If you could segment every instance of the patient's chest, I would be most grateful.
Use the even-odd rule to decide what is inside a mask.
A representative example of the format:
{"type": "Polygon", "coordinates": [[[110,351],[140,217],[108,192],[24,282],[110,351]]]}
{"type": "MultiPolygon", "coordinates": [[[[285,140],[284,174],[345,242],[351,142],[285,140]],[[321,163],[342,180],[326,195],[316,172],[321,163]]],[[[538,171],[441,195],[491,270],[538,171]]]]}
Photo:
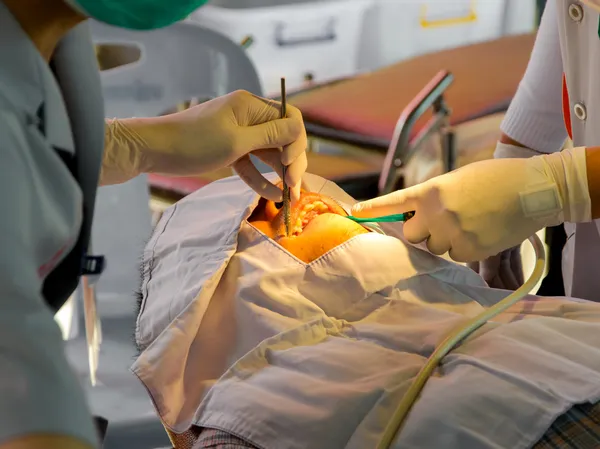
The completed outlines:
{"type": "MultiPolygon", "coordinates": [[[[358,236],[310,264],[300,262],[271,240],[264,238],[250,226],[243,226],[238,241],[238,251],[231,261],[221,282],[232,287],[226,289],[228,298],[213,298],[213,304],[229,304],[223,312],[233,324],[230,329],[235,335],[229,339],[236,342],[228,359],[233,363],[250,353],[260,353],[272,345],[286,347],[286,354],[308,351],[301,356],[304,365],[317,369],[310,361],[320,365],[323,356],[314,345],[323,345],[335,353],[347,344],[352,344],[353,350],[348,354],[343,351],[338,355],[339,363],[349,363],[356,358],[383,358],[383,365],[389,364],[385,357],[410,358],[427,357],[450,330],[464,323],[465,319],[479,314],[484,308],[478,297],[491,303],[502,299],[504,293],[484,288],[481,280],[468,269],[454,265],[409,246],[397,239],[375,234],[358,236]]],[[[591,312],[582,312],[582,306],[566,300],[542,300],[534,298],[516,305],[477,332],[477,337],[493,331],[502,325],[544,316],[580,319],[591,312]]],[[[365,371],[365,375],[372,375],[372,366],[365,371]]],[[[270,351],[273,358],[278,351],[270,351]]],[[[600,310],[597,306],[594,313],[598,314],[600,310]]]]}
{"type": "MultiPolygon", "coordinates": [[[[332,295],[332,305],[310,301],[304,295],[305,307],[297,307],[286,301],[277,311],[281,317],[270,321],[269,314],[249,313],[244,317],[260,323],[273,334],[256,342],[256,346],[243,353],[207,395],[200,409],[198,426],[214,426],[213,416],[230,416],[227,431],[246,435],[258,446],[321,449],[375,447],[376,440],[406,390],[435,348],[450,330],[464,322],[465,316],[482,310],[474,297],[458,291],[449,296],[445,284],[432,275],[426,275],[418,289],[402,278],[396,288],[380,290],[361,300],[357,293],[350,302],[337,301],[332,295]]],[[[452,447],[517,447],[513,436],[523,436],[516,430],[499,435],[494,432],[495,424],[509,415],[535,435],[545,429],[540,417],[564,407],[564,397],[591,398],[600,380],[600,350],[590,332],[600,332],[600,306],[571,304],[566,300],[533,301],[514,308],[480,330],[444,359],[442,365],[429,382],[406,428],[402,447],[420,448],[445,447],[428,429],[436,428],[452,438],[452,447]],[[486,440],[490,445],[474,444],[486,440]]],[[[238,299],[240,308],[245,301],[243,293],[238,299]]]]}
{"type": "Polygon", "coordinates": [[[438,341],[440,332],[464,316],[478,313],[483,309],[477,302],[458,293],[440,280],[446,280],[462,284],[482,285],[481,279],[469,270],[444,261],[418,249],[408,246],[399,239],[377,234],[367,234],[355,237],[309,264],[299,261],[273,241],[263,236],[249,225],[243,225],[238,240],[238,249],[229,264],[220,284],[230,287],[217,290],[209,308],[220,308],[233,324],[229,330],[235,333],[236,348],[231,355],[232,361],[242,356],[268,339],[286,333],[287,344],[298,345],[304,337],[300,330],[317,323],[349,339],[364,339],[374,344],[397,349],[404,347],[409,339],[438,341]],[[225,291],[228,297],[221,298],[225,291]]]}

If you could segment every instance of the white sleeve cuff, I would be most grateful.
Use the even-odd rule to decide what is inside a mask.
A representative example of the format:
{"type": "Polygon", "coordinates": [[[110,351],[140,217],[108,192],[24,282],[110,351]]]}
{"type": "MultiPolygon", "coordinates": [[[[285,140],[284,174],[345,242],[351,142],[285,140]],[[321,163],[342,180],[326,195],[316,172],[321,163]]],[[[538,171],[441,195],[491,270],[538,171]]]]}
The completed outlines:
{"type": "Polygon", "coordinates": [[[504,143],[498,141],[496,148],[494,152],[494,158],[500,159],[501,158],[527,158],[544,154],[530,148],[526,148],[504,143]]]}
{"type": "Polygon", "coordinates": [[[577,223],[589,222],[592,220],[591,211],[591,199],[588,185],[587,172],[586,147],[578,147],[571,149],[567,149],[550,155],[546,155],[541,158],[544,162],[546,173],[553,178],[559,189],[562,198],[564,217],[564,222],[577,223]]]}

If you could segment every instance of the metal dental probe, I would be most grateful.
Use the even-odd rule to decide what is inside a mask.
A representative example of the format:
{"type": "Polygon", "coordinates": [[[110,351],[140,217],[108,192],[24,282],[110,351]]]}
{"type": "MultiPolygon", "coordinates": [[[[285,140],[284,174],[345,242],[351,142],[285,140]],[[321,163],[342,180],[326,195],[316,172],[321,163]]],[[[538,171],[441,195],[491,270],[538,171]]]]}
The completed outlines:
{"type": "MultiPolygon", "coordinates": [[[[102,335],[100,319],[97,308],[96,287],[95,285],[100,275],[86,275],[82,277],[82,288],[84,307],[85,327],[88,352],[88,357],[90,380],[92,386],[96,386],[100,347],[102,342],[102,335]]],[[[93,264],[104,263],[95,259],[87,261],[89,272],[97,272],[93,264]]]]}
{"type": "MultiPolygon", "coordinates": [[[[287,184],[286,180],[287,166],[283,165],[282,168],[282,175],[283,193],[282,198],[283,204],[284,222],[286,234],[287,238],[290,236],[291,204],[290,190],[287,184]]],[[[287,114],[286,113],[286,90],[285,79],[283,76],[281,79],[281,118],[285,118],[287,114]]]]}

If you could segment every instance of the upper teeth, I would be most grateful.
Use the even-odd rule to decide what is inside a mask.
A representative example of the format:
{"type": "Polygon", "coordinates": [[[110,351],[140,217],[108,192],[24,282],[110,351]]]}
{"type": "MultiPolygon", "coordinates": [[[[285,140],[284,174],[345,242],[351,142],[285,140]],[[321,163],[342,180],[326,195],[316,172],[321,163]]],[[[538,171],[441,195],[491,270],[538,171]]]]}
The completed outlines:
{"type": "Polygon", "coordinates": [[[315,201],[315,202],[305,205],[299,216],[303,217],[308,212],[313,211],[311,210],[315,209],[319,212],[324,212],[330,209],[324,203],[320,201],[315,201]]]}
{"type": "Polygon", "coordinates": [[[296,221],[294,224],[293,234],[297,235],[301,233],[304,225],[308,223],[306,216],[308,212],[315,210],[318,212],[326,212],[330,208],[321,201],[315,201],[315,202],[305,205],[300,212],[296,221]]]}

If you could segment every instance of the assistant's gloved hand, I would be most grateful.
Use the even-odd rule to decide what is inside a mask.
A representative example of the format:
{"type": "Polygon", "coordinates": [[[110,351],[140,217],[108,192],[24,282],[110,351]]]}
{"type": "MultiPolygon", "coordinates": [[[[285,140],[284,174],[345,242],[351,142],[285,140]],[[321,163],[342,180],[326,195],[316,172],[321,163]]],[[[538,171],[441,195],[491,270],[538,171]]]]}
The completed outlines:
{"type": "MultiPolygon", "coordinates": [[[[503,251],[478,262],[469,263],[468,266],[480,275],[490,287],[509,290],[515,290],[523,284],[524,280],[523,269],[521,255],[521,245],[516,246],[503,251]]],[[[532,149],[498,142],[494,154],[494,158],[528,158],[544,154],[532,149]]]]}
{"type": "Polygon", "coordinates": [[[113,184],[127,181],[141,173],[158,173],[177,176],[191,176],[231,166],[245,182],[262,196],[273,201],[281,201],[282,191],[265,179],[251,162],[249,153],[253,154],[272,167],[281,175],[281,164],[288,165],[286,180],[294,195],[299,195],[301,179],[307,167],[306,151],[307,138],[300,110],[290,105],[287,106],[287,118],[280,119],[280,104],[275,101],[261,98],[244,91],[236,91],[181,112],[159,117],[107,121],[105,138],[105,151],[100,184],[113,184]]]}
{"type": "Polygon", "coordinates": [[[585,148],[576,149],[525,159],[497,159],[477,162],[412,187],[355,205],[351,212],[358,217],[371,217],[406,212],[414,210],[416,215],[404,224],[404,234],[409,242],[418,243],[427,240],[427,247],[432,253],[440,255],[448,251],[451,258],[460,262],[478,261],[518,244],[544,227],[557,225],[565,221],[582,222],[591,220],[591,202],[588,189],[585,148]]]}

